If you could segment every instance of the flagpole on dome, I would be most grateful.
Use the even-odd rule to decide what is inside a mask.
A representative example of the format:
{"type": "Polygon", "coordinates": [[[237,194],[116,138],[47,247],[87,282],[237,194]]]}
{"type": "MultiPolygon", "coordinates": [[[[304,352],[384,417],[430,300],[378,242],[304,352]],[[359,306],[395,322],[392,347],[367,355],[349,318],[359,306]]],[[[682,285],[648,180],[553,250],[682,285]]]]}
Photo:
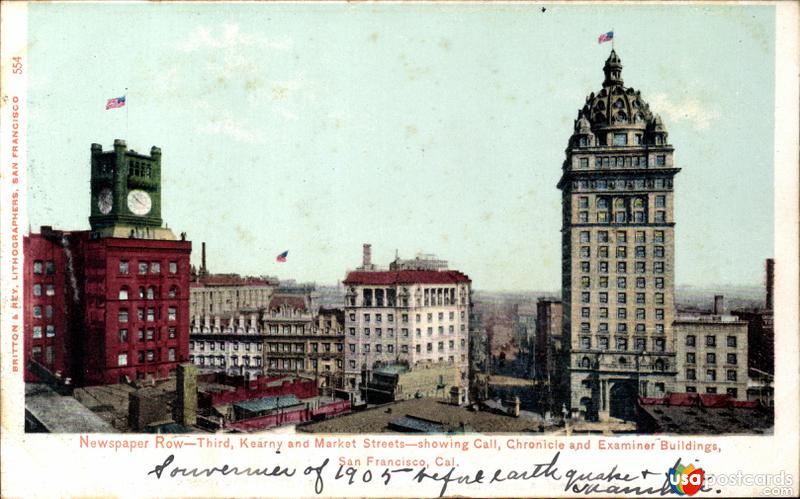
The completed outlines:
{"type": "Polygon", "coordinates": [[[124,95],[126,114],[126,126],[125,137],[127,141],[131,138],[128,136],[129,129],[128,128],[128,112],[127,97],[128,89],[126,86],[125,90],[124,95]]]}
{"type": "Polygon", "coordinates": [[[611,42],[612,40],[612,52],[614,49],[614,42],[615,34],[615,30],[612,26],[611,34],[612,32],[611,42]]]}

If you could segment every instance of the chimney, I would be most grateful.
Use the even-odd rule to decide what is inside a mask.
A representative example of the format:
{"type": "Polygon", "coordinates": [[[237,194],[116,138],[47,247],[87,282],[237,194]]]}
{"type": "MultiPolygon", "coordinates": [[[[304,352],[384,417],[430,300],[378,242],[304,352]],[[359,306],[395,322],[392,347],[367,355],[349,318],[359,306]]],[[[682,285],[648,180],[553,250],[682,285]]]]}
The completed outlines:
{"type": "Polygon", "coordinates": [[[202,241],[201,256],[201,265],[200,274],[201,276],[205,276],[207,272],[206,265],[206,243],[202,241]]]}
{"type": "Polygon", "coordinates": [[[766,301],[765,305],[767,310],[773,310],[774,284],[774,259],[768,258],[766,261],[766,301]]]}
{"type": "Polygon", "coordinates": [[[179,364],[177,370],[177,391],[176,395],[177,399],[177,412],[176,416],[177,422],[184,426],[192,426],[196,424],[197,414],[197,368],[192,364],[179,364]]]}
{"type": "Polygon", "coordinates": [[[363,245],[363,259],[362,264],[365,270],[371,268],[371,244],[365,243],[363,245]]]}
{"type": "Polygon", "coordinates": [[[724,296],[722,295],[715,295],[714,298],[713,315],[722,315],[725,313],[724,296]]]}

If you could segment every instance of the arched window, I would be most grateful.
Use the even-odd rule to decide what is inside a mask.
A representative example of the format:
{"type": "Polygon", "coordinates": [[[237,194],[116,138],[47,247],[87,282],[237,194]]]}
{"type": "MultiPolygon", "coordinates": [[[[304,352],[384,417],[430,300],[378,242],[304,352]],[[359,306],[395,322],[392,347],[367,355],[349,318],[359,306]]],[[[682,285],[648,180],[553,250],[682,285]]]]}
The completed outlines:
{"type": "Polygon", "coordinates": [[[155,297],[155,288],[151,286],[147,288],[147,293],[146,298],[149,299],[154,299],[155,297]]]}
{"type": "Polygon", "coordinates": [[[607,210],[609,206],[609,202],[607,198],[602,198],[602,197],[597,199],[597,207],[598,209],[607,210]]]}
{"type": "Polygon", "coordinates": [[[614,204],[616,209],[624,209],[625,207],[625,203],[624,199],[620,198],[617,198],[614,200],[614,204]]]}
{"type": "Polygon", "coordinates": [[[644,207],[644,203],[641,197],[635,197],[633,203],[633,207],[636,209],[641,209],[644,207]]]}
{"type": "Polygon", "coordinates": [[[128,292],[129,294],[128,287],[124,286],[120,288],[119,293],[119,300],[128,300],[128,292]]]}
{"type": "Polygon", "coordinates": [[[139,299],[144,299],[145,297],[145,288],[141,286],[140,286],[138,291],[138,295],[139,299]]]}
{"type": "Polygon", "coordinates": [[[171,286],[168,293],[169,298],[177,298],[178,296],[178,290],[177,286],[171,286]]]}
{"type": "Polygon", "coordinates": [[[618,363],[621,365],[626,365],[627,363],[627,359],[625,357],[621,357],[618,359],[618,363]]]}
{"type": "Polygon", "coordinates": [[[623,99],[620,98],[615,101],[614,106],[615,107],[618,109],[623,109],[625,106],[623,99]]]}
{"type": "Polygon", "coordinates": [[[590,366],[590,360],[588,357],[584,357],[581,362],[581,366],[584,368],[589,368],[590,366]]]}
{"type": "Polygon", "coordinates": [[[655,368],[656,371],[663,372],[665,369],[665,365],[663,360],[661,359],[657,359],[654,364],[655,368]]]}

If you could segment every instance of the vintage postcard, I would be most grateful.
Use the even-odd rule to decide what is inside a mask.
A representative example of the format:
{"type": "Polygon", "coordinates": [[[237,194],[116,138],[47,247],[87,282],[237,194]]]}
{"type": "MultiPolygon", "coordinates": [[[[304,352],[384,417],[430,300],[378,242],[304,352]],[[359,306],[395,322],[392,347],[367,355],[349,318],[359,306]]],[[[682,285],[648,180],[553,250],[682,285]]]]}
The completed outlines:
{"type": "Polygon", "coordinates": [[[709,3],[375,2],[2,2],[1,231],[2,497],[369,497],[798,496],[798,4],[789,2],[709,3]]]}

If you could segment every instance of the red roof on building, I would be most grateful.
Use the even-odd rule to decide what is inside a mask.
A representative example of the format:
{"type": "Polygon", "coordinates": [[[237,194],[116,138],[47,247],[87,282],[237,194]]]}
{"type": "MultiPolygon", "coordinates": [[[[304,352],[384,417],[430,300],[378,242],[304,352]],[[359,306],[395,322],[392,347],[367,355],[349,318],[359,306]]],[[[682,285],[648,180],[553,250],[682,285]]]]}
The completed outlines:
{"type": "Polygon", "coordinates": [[[642,405],[694,406],[700,406],[708,408],[747,407],[757,407],[758,401],[738,401],[726,394],[709,394],[687,393],[671,393],[664,398],[646,397],[640,397],[638,402],[642,405]]]}
{"type": "Polygon", "coordinates": [[[269,310],[282,307],[284,305],[297,309],[306,310],[306,301],[304,297],[299,295],[278,295],[272,297],[268,306],[269,310]]]}
{"type": "Polygon", "coordinates": [[[191,283],[191,287],[214,286],[274,286],[278,284],[267,279],[254,277],[242,277],[236,274],[213,274],[201,277],[198,280],[191,283]]]}
{"type": "Polygon", "coordinates": [[[467,283],[471,282],[468,276],[460,272],[452,270],[441,271],[429,270],[401,270],[399,271],[355,271],[349,272],[344,282],[345,285],[381,285],[404,284],[448,284],[467,283]]]}

